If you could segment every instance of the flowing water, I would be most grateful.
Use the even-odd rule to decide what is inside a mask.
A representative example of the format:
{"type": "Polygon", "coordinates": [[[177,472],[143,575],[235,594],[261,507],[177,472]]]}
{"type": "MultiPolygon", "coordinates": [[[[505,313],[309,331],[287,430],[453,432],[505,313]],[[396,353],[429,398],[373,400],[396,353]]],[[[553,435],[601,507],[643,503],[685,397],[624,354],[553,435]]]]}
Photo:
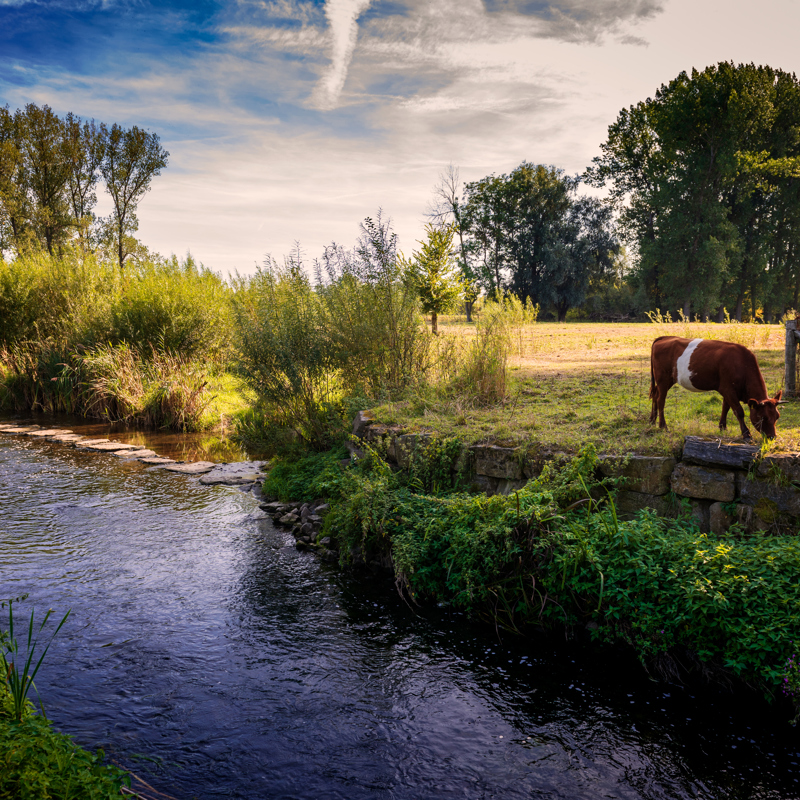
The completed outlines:
{"type": "Polygon", "coordinates": [[[254,497],[231,488],[200,486],[195,479],[63,445],[0,435],[0,599],[30,593],[17,613],[72,610],[36,681],[54,725],[90,748],[99,747],[160,791],[178,798],[408,798],[800,798],[800,737],[787,723],[788,712],[740,689],[734,695],[711,687],[683,687],[650,681],[627,651],[566,643],[557,637],[506,638],[443,608],[411,612],[383,579],[342,573],[293,548],[290,537],[259,516],[254,497]]]}

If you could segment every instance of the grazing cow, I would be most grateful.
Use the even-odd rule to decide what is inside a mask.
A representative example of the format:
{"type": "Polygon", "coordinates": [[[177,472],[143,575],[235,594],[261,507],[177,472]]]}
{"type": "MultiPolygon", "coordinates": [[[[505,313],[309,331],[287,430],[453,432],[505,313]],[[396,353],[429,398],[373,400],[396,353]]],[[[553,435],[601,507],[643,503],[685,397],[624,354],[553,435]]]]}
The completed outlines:
{"type": "Polygon", "coordinates": [[[777,406],[783,403],[781,390],[772,398],[768,397],[766,386],[754,354],[744,346],[734,343],[714,340],[690,339],[673,336],[663,336],[654,340],[651,350],[651,390],[652,407],[650,422],[654,424],[658,415],[660,428],[665,428],[664,407],[668,391],[676,382],[689,391],[716,391],[722,395],[723,401],[719,427],[725,431],[728,412],[731,408],[740,425],[742,436],[749,440],[750,433],[745,423],[741,402],[748,403],[752,425],[766,438],[775,438],[775,425],[780,415],[777,406]]]}

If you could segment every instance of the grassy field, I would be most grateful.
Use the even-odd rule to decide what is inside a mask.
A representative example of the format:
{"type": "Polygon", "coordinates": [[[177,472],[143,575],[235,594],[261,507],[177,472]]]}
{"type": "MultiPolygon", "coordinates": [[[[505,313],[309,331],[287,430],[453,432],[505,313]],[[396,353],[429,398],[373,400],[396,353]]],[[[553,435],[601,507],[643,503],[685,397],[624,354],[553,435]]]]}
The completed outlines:
{"type": "MultiPolygon", "coordinates": [[[[690,393],[677,386],[670,390],[665,410],[668,431],[650,426],[650,345],[657,336],[668,335],[736,341],[755,351],[771,396],[783,386],[785,329],[778,325],[675,323],[610,324],[602,323],[536,323],[515,329],[509,367],[507,400],[492,408],[471,407],[461,398],[439,392],[421,393],[409,401],[383,405],[374,410],[380,422],[395,423],[417,430],[430,430],[472,442],[491,441],[510,444],[537,443],[571,452],[588,442],[594,442],[602,452],[664,454],[678,452],[686,435],[717,435],[722,401],[718,393],[690,393]]],[[[782,407],[774,450],[800,450],[800,400],[782,407]]],[[[467,337],[476,335],[474,325],[467,325],[462,317],[439,319],[442,336],[467,337]]],[[[738,423],[730,411],[725,439],[740,440],[738,423]]],[[[755,442],[761,439],[753,430],[755,442]]]]}

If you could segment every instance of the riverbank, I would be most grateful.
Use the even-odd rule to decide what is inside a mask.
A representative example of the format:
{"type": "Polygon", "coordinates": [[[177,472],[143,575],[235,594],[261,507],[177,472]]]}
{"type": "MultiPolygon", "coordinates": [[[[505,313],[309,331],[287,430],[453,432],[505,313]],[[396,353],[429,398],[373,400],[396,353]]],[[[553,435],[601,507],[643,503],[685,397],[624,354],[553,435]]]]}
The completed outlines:
{"type": "Polygon", "coordinates": [[[792,577],[800,568],[796,516],[775,512],[775,497],[797,498],[788,473],[783,483],[773,479],[783,468],[794,469],[796,458],[759,460],[759,448],[688,439],[683,463],[664,456],[601,460],[591,445],[575,457],[538,452],[527,473],[525,454],[493,445],[466,447],[456,440],[409,434],[383,426],[360,414],[354,428],[360,443],[350,446],[356,463],[345,467],[333,453],[276,466],[264,484],[265,493],[285,502],[262,506],[293,531],[300,547],[313,547],[326,559],[392,569],[399,588],[411,603],[442,602],[490,620],[501,629],[519,631],[531,626],[588,631],[594,640],[628,643],[648,670],[664,678],[679,679],[687,669],[758,684],[769,697],[792,697],[800,688],[791,667],[800,630],[800,591],[792,577]],[[507,494],[468,494],[487,470],[506,485],[507,494]],[[308,501],[317,494],[321,499],[304,507],[284,504],[302,483],[308,501]],[[327,509],[320,529],[314,529],[305,519],[323,499],[327,509]],[[732,495],[712,499],[721,486],[732,495]],[[501,469],[515,469],[519,474],[500,477],[501,469]],[[644,499],[632,508],[632,494],[644,499]]]}

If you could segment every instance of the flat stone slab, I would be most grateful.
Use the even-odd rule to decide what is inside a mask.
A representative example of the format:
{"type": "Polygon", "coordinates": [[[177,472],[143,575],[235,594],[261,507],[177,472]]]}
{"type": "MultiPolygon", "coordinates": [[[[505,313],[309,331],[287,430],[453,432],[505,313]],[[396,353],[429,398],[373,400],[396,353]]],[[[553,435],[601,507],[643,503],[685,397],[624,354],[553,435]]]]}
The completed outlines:
{"type": "Polygon", "coordinates": [[[97,439],[85,439],[81,441],[76,441],[75,444],[76,447],[84,448],[89,446],[109,442],[109,439],[99,438],[97,439]]]}
{"type": "Polygon", "coordinates": [[[216,485],[241,486],[254,483],[259,480],[263,480],[263,476],[256,473],[235,475],[231,475],[217,474],[216,469],[200,477],[200,483],[204,485],[216,485]]]}
{"type": "Polygon", "coordinates": [[[139,453],[133,456],[136,457],[143,463],[150,465],[157,465],[172,464],[176,463],[174,459],[167,458],[154,455],[149,457],[141,456],[139,453]]]}
{"type": "Polygon", "coordinates": [[[190,475],[199,475],[209,472],[217,466],[215,463],[211,462],[200,461],[183,464],[176,463],[164,465],[160,468],[173,472],[190,475]]]}
{"type": "Polygon", "coordinates": [[[26,435],[35,438],[49,438],[58,435],[70,434],[72,431],[65,429],[41,429],[26,433],[26,435]]]}
{"type": "Polygon", "coordinates": [[[81,447],[94,451],[107,452],[132,451],[145,450],[144,446],[140,445],[131,445],[118,442],[106,441],[107,442],[89,443],[81,443],[81,447]]]}
{"type": "Polygon", "coordinates": [[[721,439],[689,436],[685,438],[682,459],[683,461],[704,466],[714,466],[738,469],[747,469],[760,451],[759,447],[746,444],[724,443],[721,439]]]}
{"type": "Polygon", "coordinates": [[[154,451],[147,449],[140,449],[136,450],[124,450],[111,453],[114,456],[121,459],[132,460],[141,460],[145,458],[157,457],[157,455],[154,451]]]}
{"type": "Polygon", "coordinates": [[[87,439],[86,437],[76,434],[72,433],[65,433],[49,437],[50,441],[66,443],[71,442],[75,442],[87,439]]]}
{"type": "Polygon", "coordinates": [[[39,430],[41,426],[14,427],[9,426],[2,431],[3,433],[14,434],[20,434],[18,435],[26,434],[33,431],[39,430]]]}
{"type": "Polygon", "coordinates": [[[21,427],[19,424],[2,424],[0,427],[0,432],[13,432],[17,430],[21,427]]]}

